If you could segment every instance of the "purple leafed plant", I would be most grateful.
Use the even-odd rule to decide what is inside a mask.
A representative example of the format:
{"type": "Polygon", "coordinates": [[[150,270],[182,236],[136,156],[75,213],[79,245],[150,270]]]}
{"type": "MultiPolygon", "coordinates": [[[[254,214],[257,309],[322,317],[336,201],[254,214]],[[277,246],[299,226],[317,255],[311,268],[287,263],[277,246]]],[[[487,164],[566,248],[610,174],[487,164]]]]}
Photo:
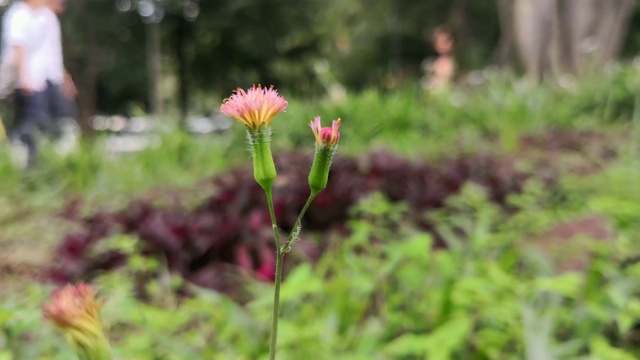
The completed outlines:
{"type": "MultiPolygon", "coordinates": [[[[179,196],[172,196],[174,205],[161,205],[148,197],[131,202],[126,208],[116,212],[102,212],[86,217],[80,216],[82,204],[77,199],[68,203],[61,216],[78,224],[79,231],[66,235],[57,249],[56,263],[52,266],[50,274],[57,282],[87,280],[101,272],[126,264],[126,255],[113,251],[100,253],[96,249],[101,240],[112,234],[125,233],[138,236],[140,251],[147,256],[168,259],[170,270],[199,285],[224,292],[231,296],[241,295],[242,282],[250,277],[273,282],[275,271],[275,250],[269,213],[261,187],[253,181],[251,168],[239,167],[197,185],[199,192],[214,193],[192,209],[180,205],[179,196]]],[[[583,152],[596,147],[604,161],[616,155],[608,147],[610,142],[585,133],[570,133],[555,131],[537,137],[529,136],[522,139],[522,148],[530,153],[553,150],[553,159],[544,159],[528,172],[516,170],[513,160],[484,154],[462,155],[434,162],[410,161],[381,150],[361,157],[335,156],[326,189],[318,195],[302,221],[305,232],[296,248],[287,257],[285,268],[294,261],[299,253],[313,260],[323,252],[323,242],[312,242],[304,234],[313,233],[322,240],[322,235],[343,230],[351,206],[371,192],[378,191],[391,200],[406,202],[410,209],[406,221],[437,236],[423,213],[439,208],[468,181],[484,186],[491,200],[504,205],[508,195],[521,190],[525,181],[535,175],[551,185],[555,178],[552,161],[560,152],[573,151],[583,152]]],[[[309,194],[309,185],[305,177],[314,158],[309,154],[288,152],[276,156],[279,176],[273,187],[275,213],[279,221],[279,230],[284,233],[290,232],[309,194]]],[[[579,164],[569,171],[585,172],[594,171],[579,164]]]]}
{"type": "MultiPolygon", "coordinates": [[[[68,234],[57,249],[59,259],[51,271],[54,279],[61,282],[88,279],[99,273],[125,264],[125,255],[114,251],[105,253],[96,252],[96,245],[108,235],[119,233],[133,234],[140,238],[141,251],[148,256],[166,258],[170,269],[198,285],[239,296],[242,280],[251,277],[266,281],[274,281],[275,249],[269,213],[260,186],[252,180],[251,168],[241,167],[215,177],[200,186],[210,187],[201,191],[214,193],[194,208],[187,208],[177,203],[173,205],[159,205],[151,199],[136,200],[120,211],[109,213],[100,213],[84,218],[78,216],[80,204],[73,200],[61,215],[80,224],[80,231],[68,234]]],[[[410,161],[381,150],[362,157],[335,156],[326,189],[318,195],[301,223],[307,233],[329,233],[343,230],[350,208],[360,199],[376,190],[391,200],[407,202],[411,210],[406,221],[424,230],[432,231],[423,212],[442,207],[448,197],[457,193],[464,183],[471,181],[484,187],[493,201],[503,205],[508,195],[521,190],[524,182],[532,174],[516,171],[512,161],[487,155],[466,155],[433,163],[410,161]]],[[[308,196],[309,189],[306,175],[312,161],[311,155],[288,151],[275,157],[279,174],[273,188],[275,214],[279,220],[279,230],[283,233],[290,232],[308,196]]],[[[287,258],[294,261],[300,251],[305,258],[317,259],[323,249],[323,242],[315,243],[303,235],[298,247],[287,258]]]]}

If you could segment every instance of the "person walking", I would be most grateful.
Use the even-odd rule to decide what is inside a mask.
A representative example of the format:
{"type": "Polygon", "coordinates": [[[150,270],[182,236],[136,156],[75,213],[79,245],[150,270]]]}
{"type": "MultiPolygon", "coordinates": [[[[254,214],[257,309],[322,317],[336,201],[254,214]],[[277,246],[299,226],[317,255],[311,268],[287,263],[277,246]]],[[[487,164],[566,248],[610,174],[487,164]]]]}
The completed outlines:
{"type": "Polygon", "coordinates": [[[66,10],[66,0],[48,0],[48,9],[50,10],[47,15],[48,26],[50,30],[46,45],[50,47],[51,60],[47,80],[48,89],[53,89],[54,93],[64,97],[54,96],[54,100],[58,100],[57,109],[54,109],[53,116],[74,116],[73,102],[77,94],[77,89],[70,74],[65,70],[63,52],[61,27],[59,18],[66,10]]]}
{"type": "Polygon", "coordinates": [[[46,44],[48,27],[47,14],[47,0],[25,0],[16,2],[6,11],[3,22],[2,44],[3,42],[2,63],[8,62],[14,65],[17,76],[14,95],[15,115],[14,122],[8,132],[9,139],[13,143],[26,147],[27,153],[26,159],[18,165],[25,167],[31,167],[35,163],[38,151],[37,136],[36,132],[47,124],[47,80],[49,72],[50,48],[46,44]]]}
{"type": "MultiPolygon", "coordinates": [[[[48,112],[50,123],[51,136],[57,141],[62,140],[65,135],[71,135],[64,132],[75,132],[79,130],[75,118],[77,111],[75,101],[77,90],[71,76],[65,69],[62,42],[62,36],[59,18],[66,9],[66,0],[48,0],[47,25],[49,29],[46,41],[50,57],[46,88],[48,103],[48,112]]],[[[70,134],[74,137],[78,134],[70,134]]]]}

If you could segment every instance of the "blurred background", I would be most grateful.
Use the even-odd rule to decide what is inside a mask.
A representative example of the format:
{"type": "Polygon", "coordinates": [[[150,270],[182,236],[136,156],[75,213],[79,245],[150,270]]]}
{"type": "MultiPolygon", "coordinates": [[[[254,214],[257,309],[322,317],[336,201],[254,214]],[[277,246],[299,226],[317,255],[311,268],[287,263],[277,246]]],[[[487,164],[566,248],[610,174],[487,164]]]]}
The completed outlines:
{"type": "MultiPolygon", "coordinates": [[[[307,123],[319,114],[325,122],[342,117],[340,146],[326,190],[314,201],[304,221],[301,240],[286,258],[279,353],[282,359],[574,359],[629,360],[640,358],[640,172],[640,8],[634,0],[378,0],[372,3],[360,0],[69,0],[61,18],[65,64],[77,84],[79,115],[59,141],[43,139],[42,156],[33,168],[21,171],[10,145],[0,131],[0,359],[71,359],[71,352],[49,325],[43,325],[40,308],[56,285],[88,280],[106,300],[103,314],[118,359],[266,359],[275,254],[265,195],[253,181],[243,126],[218,113],[221,102],[237,88],[271,84],[290,102],[287,111],[273,119],[273,144],[279,176],[273,192],[281,233],[288,234],[308,195],[307,174],[315,142],[307,123]]],[[[3,99],[0,109],[5,127],[12,125],[12,102],[3,99]]],[[[0,12],[12,2],[0,0],[0,12]]]]}
{"type": "MultiPolygon", "coordinates": [[[[247,1],[151,0],[69,1],[62,19],[66,65],[78,83],[83,120],[100,112],[129,114],[139,112],[159,115],[178,109],[184,113],[211,111],[233,89],[258,82],[275,86],[299,97],[312,98],[347,90],[360,90],[370,87],[393,89],[424,76],[422,61],[438,55],[432,44],[433,30],[445,24],[455,39],[456,78],[464,78],[471,71],[493,66],[537,77],[586,74],[602,71],[605,64],[617,58],[632,59],[640,46],[638,10],[633,1],[600,2],[549,1],[379,1],[372,5],[357,1],[300,1],[294,5],[284,1],[247,1]]],[[[6,8],[10,1],[5,0],[1,3],[6,8]]]]}

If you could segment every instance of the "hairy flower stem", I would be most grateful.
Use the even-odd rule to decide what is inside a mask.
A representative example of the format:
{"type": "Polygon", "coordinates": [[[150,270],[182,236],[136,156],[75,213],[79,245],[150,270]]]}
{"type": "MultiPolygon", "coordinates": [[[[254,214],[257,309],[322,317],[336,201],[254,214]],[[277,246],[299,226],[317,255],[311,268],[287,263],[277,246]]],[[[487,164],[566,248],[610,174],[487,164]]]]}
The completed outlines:
{"type": "Polygon", "coordinates": [[[270,345],[270,352],[269,359],[274,360],[276,355],[277,337],[278,329],[279,311],[280,291],[282,276],[282,268],[285,252],[282,250],[280,240],[276,218],[273,204],[271,187],[264,190],[267,198],[274,236],[276,245],[277,253],[276,266],[275,285],[272,318],[271,336],[270,345]]]}
{"type": "Polygon", "coordinates": [[[291,247],[294,243],[298,241],[301,230],[301,222],[308,208],[315,198],[319,192],[312,191],[303,208],[300,213],[288,238],[285,244],[280,251],[284,253],[290,251],[291,247]]]}
{"type": "Polygon", "coordinates": [[[269,360],[275,360],[276,352],[279,314],[280,296],[280,291],[282,280],[282,273],[284,258],[285,254],[289,251],[291,246],[296,242],[299,236],[301,228],[301,221],[308,208],[315,198],[318,192],[312,191],[297,219],[295,223],[294,228],[288,237],[287,241],[283,247],[281,245],[273,203],[271,188],[264,191],[267,198],[277,252],[275,282],[274,297],[272,315],[272,321],[269,360]]]}

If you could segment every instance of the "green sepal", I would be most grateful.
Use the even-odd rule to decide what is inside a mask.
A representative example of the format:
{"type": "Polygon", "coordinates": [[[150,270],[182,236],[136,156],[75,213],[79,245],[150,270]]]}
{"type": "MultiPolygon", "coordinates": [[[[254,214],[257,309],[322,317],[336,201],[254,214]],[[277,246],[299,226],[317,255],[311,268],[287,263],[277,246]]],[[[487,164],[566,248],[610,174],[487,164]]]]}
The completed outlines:
{"type": "Polygon", "coordinates": [[[336,150],[337,146],[330,146],[322,144],[316,145],[316,149],[312,165],[308,179],[312,194],[316,194],[325,188],[328,182],[329,173],[333,156],[336,150]]]}
{"type": "Polygon", "coordinates": [[[253,171],[256,182],[265,190],[270,190],[277,174],[271,150],[271,130],[270,126],[263,126],[257,129],[247,129],[247,136],[250,147],[253,163],[253,171]]]}

